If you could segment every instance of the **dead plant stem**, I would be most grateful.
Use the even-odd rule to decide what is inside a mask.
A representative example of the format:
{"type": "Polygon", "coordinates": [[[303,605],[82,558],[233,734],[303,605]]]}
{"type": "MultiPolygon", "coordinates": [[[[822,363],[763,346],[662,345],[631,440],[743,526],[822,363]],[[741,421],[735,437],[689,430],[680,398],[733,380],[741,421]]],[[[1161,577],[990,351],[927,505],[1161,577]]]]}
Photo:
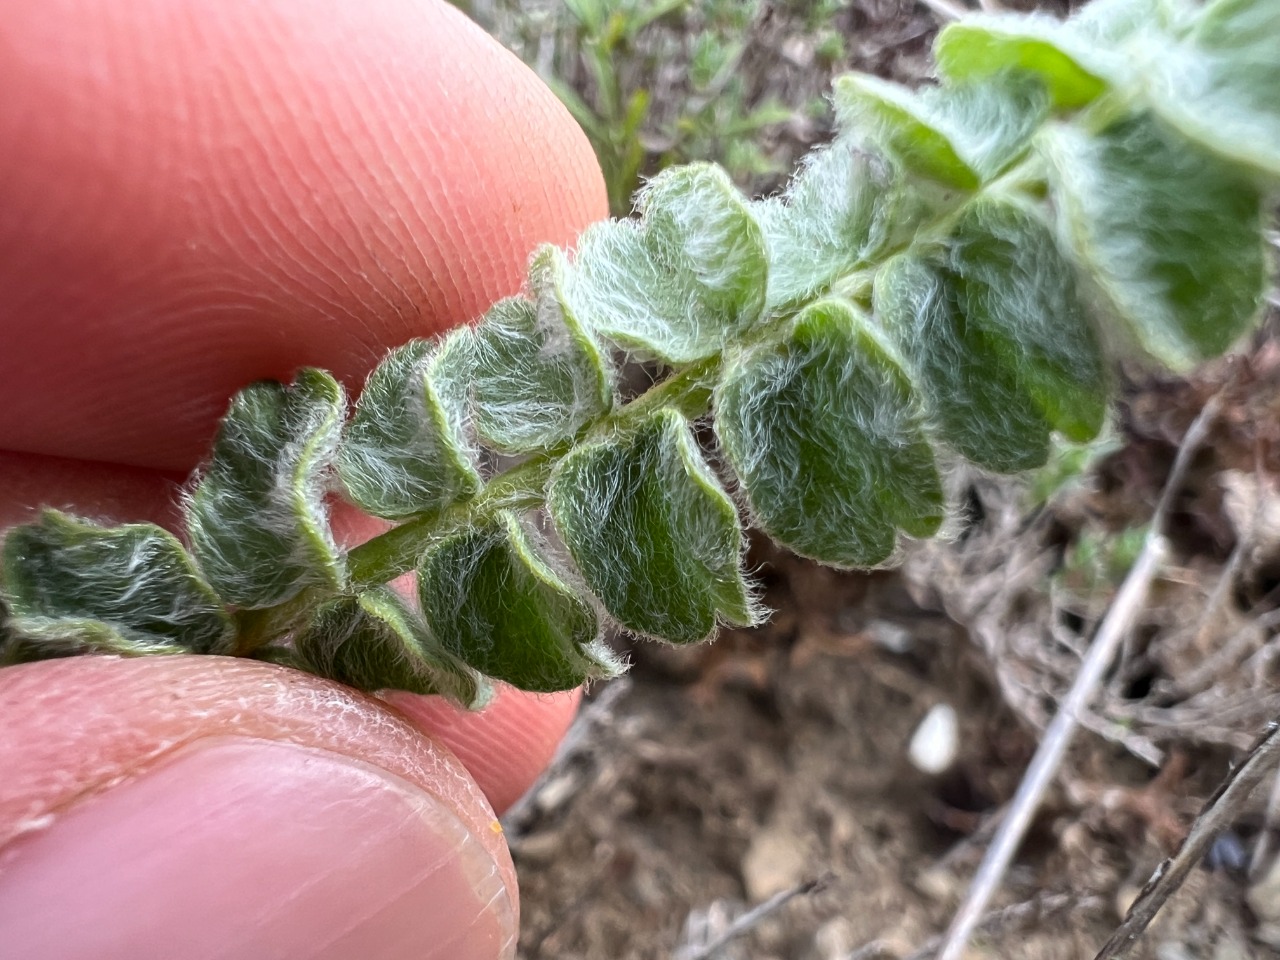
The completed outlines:
{"type": "Polygon", "coordinates": [[[1216,837],[1233,822],[1253,791],[1280,763],[1280,721],[1272,721],[1243,763],[1232,772],[1193,824],[1190,832],[1175,856],[1159,865],[1131,907],[1124,921],[1093,960],[1113,960],[1125,956],[1173,892],[1177,890],[1191,870],[1202,861],[1216,837]]]}
{"type": "Polygon", "coordinates": [[[1186,432],[1154,513],[1141,551],[1121,586],[1111,607],[1103,619],[1068,692],[1048,727],[1004,818],[943,941],[937,960],[959,960],[1000,884],[1072,740],[1082,714],[1088,706],[1145,601],[1149,587],[1168,549],[1163,533],[1165,519],[1191,461],[1217,415],[1223,396],[1220,391],[1207,402],[1186,432]]]}
{"type": "Polygon", "coordinates": [[[688,951],[683,950],[677,953],[677,960],[713,960],[730,942],[747,933],[796,897],[808,895],[822,889],[831,879],[825,876],[806,881],[776,894],[747,911],[735,920],[708,944],[688,951]]]}

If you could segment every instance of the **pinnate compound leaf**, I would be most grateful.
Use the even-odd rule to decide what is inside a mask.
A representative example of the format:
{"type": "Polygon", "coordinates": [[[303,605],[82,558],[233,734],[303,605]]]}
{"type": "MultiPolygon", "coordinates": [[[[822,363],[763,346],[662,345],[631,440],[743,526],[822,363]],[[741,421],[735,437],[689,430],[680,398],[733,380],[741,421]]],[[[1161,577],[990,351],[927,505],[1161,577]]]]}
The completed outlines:
{"type": "Polygon", "coordinates": [[[1216,0],[1202,8],[1192,27],[1175,45],[1166,41],[1147,75],[1148,103],[1170,124],[1205,149],[1257,169],[1272,179],[1280,178],[1280,0],[1216,0]]]}
{"type": "Polygon", "coordinates": [[[755,322],[764,310],[767,281],[767,258],[762,234],[745,201],[722,170],[709,164],[694,164],[665,171],[648,183],[637,199],[643,221],[609,221],[589,227],[580,237],[573,265],[564,285],[566,303],[578,322],[627,349],[674,363],[690,362],[717,354],[724,340],[755,322]]]}
{"type": "Polygon", "coordinates": [[[492,687],[483,677],[437,643],[421,615],[415,611],[390,587],[375,587],[355,597],[346,596],[334,599],[318,609],[311,624],[297,638],[294,651],[306,668],[319,675],[366,691],[397,689],[413,693],[442,695],[468,709],[479,709],[492,698],[492,687]]]}
{"type": "Polygon", "coordinates": [[[978,83],[956,83],[914,90],[864,74],[850,74],[836,80],[834,99],[845,130],[875,143],[913,172],[963,190],[972,190],[999,173],[1024,149],[1030,135],[1048,114],[1048,103],[1043,87],[1030,73],[996,75],[978,83]]]}
{"type": "Polygon", "coordinates": [[[1040,77],[1054,106],[1068,109],[1082,107],[1093,101],[1124,75],[1125,64],[1120,56],[1060,21],[1047,16],[1031,15],[978,15],[949,25],[941,31],[933,47],[939,74],[951,80],[979,81],[1010,72],[1026,72],[1040,77]]]}
{"type": "Polygon", "coordinates": [[[760,347],[731,363],[716,395],[716,431],[743,487],[757,524],[767,533],[796,552],[835,566],[868,567],[887,561],[896,548],[899,529],[916,538],[934,535],[942,521],[945,501],[933,453],[923,434],[919,403],[895,353],[865,316],[845,301],[825,299],[802,310],[785,340],[760,347]]]}
{"type": "Polygon", "coordinates": [[[464,432],[465,391],[472,361],[466,330],[446,338],[442,344],[416,339],[393,350],[369,375],[344,435],[338,462],[339,475],[350,499],[371,515],[389,519],[397,519],[443,508],[478,491],[481,484],[464,432]]]}
{"type": "Polygon", "coordinates": [[[1071,127],[1054,128],[1042,138],[1067,238],[1075,255],[1144,349],[1173,368],[1185,368],[1227,350],[1254,323],[1260,312],[1268,272],[1262,237],[1263,202],[1259,190],[1243,170],[1201,152],[1153,118],[1139,115],[1091,137],[1071,127]]]}
{"type": "Polygon", "coordinates": [[[1105,419],[1107,387],[1102,351],[1077,288],[1074,269],[1063,257],[1049,228],[1016,201],[986,196],[970,203],[959,218],[945,249],[931,256],[901,255],[888,262],[875,277],[874,309],[915,374],[940,439],[974,462],[1002,473],[1043,465],[1049,453],[1050,431],[1057,429],[1072,440],[1085,441],[1096,435],[1105,419]]]}
{"type": "Polygon", "coordinates": [[[607,412],[612,404],[612,388],[599,347],[568,309],[562,291],[566,265],[560,252],[553,247],[542,247],[535,256],[530,270],[533,299],[511,298],[495,304],[471,334],[472,362],[471,390],[477,435],[495,449],[512,454],[548,449],[573,437],[587,424],[607,412]]]}
{"type": "Polygon", "coordinates": [[[624,434],[574,448],[558,465],[548,492],[548,506],[557,530],[588,585],[612,617],[629,630],[676,643],[702,642],[714,632],[718,619],[741,626],[752,623],[756,616],[741,570],[743,536],[736,509],[705,462],[683,417],[674,410],[659,410],[624,434]]]}
{"type": "Polygon", "coordinates": [[[290,387],[276,382],[258,382],[238,392],[222,422],[209,465],[186,504],[186,526],[199,567],[225,602],[249,609],[264,608],[286,602],[308,587],[337,590],[345,578],[345,563],[330,531],[324,497],[326,480],[337,446],[346,403],[340,385],[324,370],[303,369],[290,387]]]}
{"type": "Polygon", "coordinates": [[[886,245],[895,229],[910,229],[913,224],[902,206],[902,188],[884,162],[860,149],[851,138],[844,137],[810,155],[784,195],[751,203],[751,209],[762,230],[769,258],[767,301],[770,308],[806,299],[827,288],[836,278],[849,274],[867,263],[886,245]]]}
{"type": "Polygon", "coordinates": [[[152,523],[102,527],[47,509],[38,522],[13,528],[4,540],[2,576],[7,631],[13,636],[6,658],[25,659],[88,652],[123,654],[180,653],[222,654],[230,652],[235,634],[231,618],[209,585],[200,576],[178,539],[152,523]]]}
{"type": "Polygon", "coordinates": [[[418,571],[420,601],[429,626],[444,650],[485,674],[528,691],[547,692],[571,689],[590,679],[618,675],[621,667],[601,641],[595,610],[571,588],[537,555],[528,535],[513,514],[502,514],[442,540],[427,553],[418,571]]]}

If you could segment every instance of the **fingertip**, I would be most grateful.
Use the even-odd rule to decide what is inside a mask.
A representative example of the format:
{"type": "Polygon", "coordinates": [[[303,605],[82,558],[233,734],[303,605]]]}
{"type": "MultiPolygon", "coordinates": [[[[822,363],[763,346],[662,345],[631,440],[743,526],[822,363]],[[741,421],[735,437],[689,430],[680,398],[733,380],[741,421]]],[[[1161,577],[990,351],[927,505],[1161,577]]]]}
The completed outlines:
{"type": "Polygon", "coordinates": [[[298,365],[325,366],[355,388],[387,347],[472,319],[492,301],[519,290],[529,254],[540,241],[567,245],[585,225],[607,213],[603,182],[588,143],[563,107],[526,67],[448,4],[418,0],[268,0],[246,5],[187,0],[53,0],[48,4],[20,4],[0,19],[0,46],[17,55],[0,58],[0,140],[0,288],[6,292],[6,349],[0,353],[0,448],[188,471],[200,458],[231,393],[256,378],[287,378],[298,365]]]}
{"type": "Polygon", "coordinates": [[[0,531],[19,523],[30,521],[44,507],[66,510],[79,516],[111,523],[152,521],[172,530],[179,527],[179,493],[183,480],[181,476],[125,466],[88,463],[83,461],[0,450],[0,531]]]}
{"type": "Polygon", "coordinates": [[[397,691],[386,692],[382,697],[415,724],[446,744],[471,773],[497,812],[502,813],[531,787],[550,762],[575,715],[581,699],[581,689],[557,694],[530,694],[501,684],[495,701],[482,711],[470,713],[437,697],[424,697],[397,691]]]}

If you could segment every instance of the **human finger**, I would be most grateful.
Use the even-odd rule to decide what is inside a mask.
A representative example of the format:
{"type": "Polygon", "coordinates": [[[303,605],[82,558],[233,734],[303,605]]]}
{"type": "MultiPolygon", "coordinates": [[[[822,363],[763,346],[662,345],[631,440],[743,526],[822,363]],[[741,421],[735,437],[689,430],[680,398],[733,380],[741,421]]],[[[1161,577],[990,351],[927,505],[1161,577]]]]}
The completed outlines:
{"type": "Polygon", "coordinates": [[[198,462],[231,393],[259,377],[287,378],[298,365],[325,366],[354,388],[387,347],[473,318],[493,300],[518,290],[529,251],[541,240],[564,244],[607,209],[601,175],[583,135],[553,96],[519,61],[442,0],[269,0],[232,4],[216,0],[30,0],[7,5],[0,19],[0,143],[0,328],[0,448],[185,471],[198,462]]]}
{"type": "Polygon", "coordinates": [[[490,960],[513,956],[518,920],[514,871],[491,809],[453,755],[385,706],[339,686],[269,665],[233,659],[172,657],[147,659],[83,658],[30,664],[0,671],[0,765],[6,781],[0,796],[0,939],[7,953],[30,960],[107,960],[155,955],[177,960],[247,957],[490,960]]]}

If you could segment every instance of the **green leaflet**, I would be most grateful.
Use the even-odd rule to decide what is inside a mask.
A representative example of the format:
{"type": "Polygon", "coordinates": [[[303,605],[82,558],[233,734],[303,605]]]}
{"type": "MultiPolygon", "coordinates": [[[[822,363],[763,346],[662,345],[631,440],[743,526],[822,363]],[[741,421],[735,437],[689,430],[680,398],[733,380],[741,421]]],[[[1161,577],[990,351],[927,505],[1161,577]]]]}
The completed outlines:
{"type": "Polygon", "coordinates": [[[465,392],[471,357],[464,330],[446,338],[442,344],[417,339],[393,350],[370,374],[346,430],[338,460],[339,475],[351,500],[371,515],[394,520],[443,508],[478,491],[481,483],[463,432],[465,392]]]}
{"type": "Polygon", "coordinates": [[[963,190],[973,190],[1005,169],[1025,148],[1030,135],[1048,115],[1048,102],[1043,88],[1029,73],[985,78],[984,82],[951,84],[914,90],[864,74],[850,74],[835,81],[835,103],[844,129],[856,137],[876,144],[908,169],[920,175],[963,190]]]}
{"type": "Polygon", "coordinates": [[[1052,427],[1077,443],[1095,438],[1106,416],[1107,386],[1103,353],[1078,289],[1074,267],[1064,258],[1050,229],[1035,211],[1016,201],[988,196],[968,204],[949,239],[951,272],[961,287],[965,321],[981,330],[994,352],[992,359],[1015,372],[1022,387],[1052,427]]]}
{"type": "Polygon", "coordinates": [[[186,526],[194,554],[205,576],[224,601],[250,610],[282,604],[310,586],[338,590],[345,576],[344,563],[330,532],[324,500],[326,474],[337,446],[345,405],[342,389],[327,372],[304,368],[290,387],[270,381],[253,384],[236,394],[221,425],[210,462],[186,505],[186,526]]]}
{"type": "Polygon", "coordinates": [[[438,645],[421,616],[389,587],[377,587],[354,597],[339,597],[318,609],[311,624],[296,638],[295,651],[304,666],[319,675],[364,690],[396,689],[421,694],[440,694],[468,709],[481,709],[492,697],[492,688],[483,677],[438,645]]]}
{"type": "Polygon", "coordinates": [[[1268,270],[1262,241],[1263,205],[1259,191],[1245,172],[1205,154],[1148,116],[1125,120],[1093,138],[1068,125],[1045,131],[1042,140],[1065,233],[1077,258],[1142,346],[1171,367],[1182,368],[1225,351],[1253,324],[1261,309],[1268,270]]]}
{"type": "Polygon", "coordinates": [[[1011,71],[1033,73],[1042,80],[1054,106],[1070,109],[1085,106],[1102,94],[1127,69],[1123,59],[1060,21],[1041,15],[977,15],[945,26],[933,46],[939,74],[951,80],[982,80],[1011,71]]]}
{"type": "Polygon", "coordinates": [[[234,634],[232,621],[209,585],[199,576],[179,540],[154,524],[131,524],[107,528],[69,517],[57,511],[46,509],[38,522],[17,527],[9,531],[0,554],[6,623],[14,644],[7,654],[14,659],[86,652],[138,655],[156,653],[230,653],[234,634]]]}
{"type": "Polygon", "coordinates": [[[431,630],[445,650],[489,676],[530,691],[547,692],[571,689],[590,679],[618,675],[621,667],[600,640],[595,611],[538,556],[518,520],[507,512],[446,538],[428,551],[418,571],[421,605],[431,630]]]}
{"type": "Polygon", "coordinates": [[[770,309],[807,298],[827,288],[834,280],[861,267],[883,248],[893,230],[911,225],[901,202],[902,190],[885,163],[863,151],[848,137],[843,137],[809,156],[784,195],[755,202],[749,206],[762,230],[768,254],[767,304],[770,309]]]}
{"type": "Polygon", "coordinates": [[[970,460],[997,472],[1014,472],[1044,463],[1048,455],[1050,427],[1020,387],[1016,372],[988,362],[993,352],[978,327],[966,324],[959,292],[938,267],[907,254],[892,258],[877,274],[873,293],[876,313],[902,347],[918,381],[938,438],[970,460]]]}
{"type": "Polygon", "coordinates": [[[1065,25],[1065,30],[1080,37],[1109,48],[1117,47],[1152,28],[1159,29],[1163,24],[1161,0],[1092,0],[1078,10],[1065,25]]]}
{"type": "Polygon", "coordinates": [[[1165,42],[1144,76],[1148,103],[1162,118],[1201,147],[1225,157],[1253,167],[1273,179],[1280,178],[1280,0],[1216,0],[1200,10],[1193,27],[1175,45],[1165,42]]]}
{"type": "Polygon", "coordinates": [[[562,292],[565,264],[563,254],[551,247],[542,247],[534,257],[530,271],[530,283],[535,299],[511,298],[493,305],[471,336],[472,362],[471,388],[477,436],[499,451],[519,453],[548,449],[575,436],[587,424],[608,411],[612,405],[612,388],[598,346],[567,308],[562,292]]]}
{"type": "Polygon", "coordinates": [[[1074,441],[1090,440],[1101,427],[1106,411],[1107,385],[1102,351],[1076,288],[1074,269],[1061,255],[1052,234],[1037,216],[1011,200],[984,196],[970,203],[961,215],[944,250],[932,256],[901,255],[888,262],[875,277],[875,311],[907,359],[928,405],[938,438],[974,462],[1003,473],[1043,465],[1048,454],[1050,431],[1055,428],[1074,441]]]}
{"type": "Polygon", "coordinates": [[[676,643],[702,642],[714,632],[718,619],[738,625],[751,624],[756,616],[741,571],[743,537],[736,509],[704,461],[684,418],[672,409],[657,410],[628,433],[575,448],[559,463],[548,492],[548,507],[556,527],[588,585],[612,617],[629,630],[676,643]]]}
{"type": "Polygon", "coordinates": [[[758,348],[730,364],[715,396],[716,429],[760,528],[798,553],[838,567],[870,567],[885,562],[896,549],[899,528],[914,537],[935,534],[943,518],[943,492],[931,448],[923,436],[919,404],[897,358],[865,316],[845,301],[826,299],[801,311],[786,339],[758,348]]]}
{"type": "Polygon", "coordinates": [[[695,164],[666,171],[650,181],[637,199],[643,221],[609,221],[589,227],[579,239],[574,264],[563,285],[565,301],[578,322],[627,349],[674,363],[685,363],[717,354],[725,338],[740,332],[759,318],[765,306],[767,259],[762,233],[744,201],[722,170],[709,164],[695,164]]]}
{"type": "Polygon", "coordinates": [[[827,289],[834,280],[851,273],[873,259],[896,234],[915,227],[902,184],[882,160],[862,150],[848,137],[842,137],[808,156],[784,195],[753,202],[750,208],[763,231],[769,254],[768,307],[772,309],[803,300],[827,289]]]}

